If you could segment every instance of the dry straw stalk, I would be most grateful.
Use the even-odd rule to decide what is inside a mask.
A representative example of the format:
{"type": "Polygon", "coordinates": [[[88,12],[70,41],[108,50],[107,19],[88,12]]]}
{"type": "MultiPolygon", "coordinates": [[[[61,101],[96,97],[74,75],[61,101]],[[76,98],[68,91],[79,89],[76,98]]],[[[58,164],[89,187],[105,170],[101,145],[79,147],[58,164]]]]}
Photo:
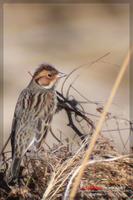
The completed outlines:
{"type": "Polygon", "coordinates": [[[70,195],[70,198],[68,199],[72,200],[74,199],[78,188],[80,183],[80,181],[84,173],[85,168],[86,170],[87,163],[90,158],[92,152],[96,143],[97,139],[102,128],[102,126],[105,120],[107,114],[112,103],[119,86],[126,70],[128,66],[130,58],[130,53],[129,51],[125,59],[119,72],[115,82],[111,91],[110,95],[102,113],[96,128],[90,142],[89,147],[86,151],[85,154],[81,167],[77,176],[75,179],[70,195]]]}

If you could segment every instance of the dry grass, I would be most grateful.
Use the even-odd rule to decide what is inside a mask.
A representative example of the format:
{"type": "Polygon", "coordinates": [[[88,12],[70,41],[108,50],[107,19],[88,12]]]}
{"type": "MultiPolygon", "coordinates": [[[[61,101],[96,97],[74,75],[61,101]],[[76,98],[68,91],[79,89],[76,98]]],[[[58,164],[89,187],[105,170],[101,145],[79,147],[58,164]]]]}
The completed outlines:
{"type": "MultiPolygon", "coordinates": [[[[76,172],[80,168],[84,153],[87,142],[84,142],[79,149],[75,152],[71,152],[69,149],[69,145],[66,146],[61,144],[54,146],[51,150],[43,151],[43,149],[38,152],[38,157],[35,159],[27,158],[24,163],[24,168],[22,172],[22,176],[20,180],[20,187],[16,186],[11,187],[11,190],[7,192],[7,191],[1,188],[0,193],[1,200],[12,200],[16,199],[31,200],[39,200],[43,199],[48,200],[61,200],[63,197],[63,200],[69,200],[70,190],[73,184],[76,172]]],[[[90,161],[88,166],[85,171],[85,173],[81,180],[80,187],[77,194],[76,199],[123,199],[127,199],[133,195],[133,167],[132,158],[128,158],[120,155],[114,147],[111,141],[101,135],[98,140],[92,155],[91,154],[92,159],[90,161]],[[102,190],[95,191],[89,186],[98,186],[102,187],[102,190]]]]}

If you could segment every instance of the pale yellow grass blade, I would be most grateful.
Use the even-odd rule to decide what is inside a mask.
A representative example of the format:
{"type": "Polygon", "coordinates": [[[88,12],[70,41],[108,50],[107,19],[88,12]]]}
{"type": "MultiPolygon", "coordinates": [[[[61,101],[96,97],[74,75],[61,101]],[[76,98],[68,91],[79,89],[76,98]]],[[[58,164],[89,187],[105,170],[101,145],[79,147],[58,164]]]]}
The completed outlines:
{"type": "Polygon", "coordinates": [[[106,116],[113,101],[115,95],[117,91],[121,81],[128,66],[130,57],[130,53],[129,51],[124,61],[117,77],[107,102],[105,106],[95,130],[93,134],[90,142],[89,147],[86,151],[85,156],[82,163],[81,167],[77,176],[75,179],[70,195],[70,198],[68,199],[72,200],[74,199],[82,177],[85,169],[87,165],[87,163],[90,158],[91,154],[93,150],[99,134],[102,128],[102,126],[105,120],[106,116]]]}

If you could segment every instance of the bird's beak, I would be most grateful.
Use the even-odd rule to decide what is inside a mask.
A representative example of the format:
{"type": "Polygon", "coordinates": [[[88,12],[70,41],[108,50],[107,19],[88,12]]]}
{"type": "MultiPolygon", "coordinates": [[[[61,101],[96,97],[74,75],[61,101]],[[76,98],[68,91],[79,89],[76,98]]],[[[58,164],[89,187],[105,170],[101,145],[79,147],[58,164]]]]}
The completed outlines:
{"type": "Polygon", "coordinates": [[[58,78],[62,78],[67,76],[67,74],[60,72],[59,72],[57,76],[58,78]]]}

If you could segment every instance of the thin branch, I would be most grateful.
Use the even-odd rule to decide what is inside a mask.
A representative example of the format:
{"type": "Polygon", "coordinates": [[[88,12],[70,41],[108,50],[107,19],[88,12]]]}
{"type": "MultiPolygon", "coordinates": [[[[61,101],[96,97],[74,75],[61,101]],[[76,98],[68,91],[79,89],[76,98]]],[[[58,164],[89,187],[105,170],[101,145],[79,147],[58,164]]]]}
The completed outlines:
{"type": "Polygon", "coordinates": [[[5,152],[4,151],[6,148],[10,140],[11,136],[11,134],[10,134],[2,149],[0,153],[0,156],[3,156],[1,155],[5,152]]]}
{"type": "Polygon", "coordinates": [[[87,98],[76,89],[75,87],[71,86],[73,90],[77,92],[81,97],[87,101],[87,103],[95,104],[98,105],[100,103],[93,101],[92,101],[87,98]]]}
{"type": "Polygon", "coordinates": [[[59,143],[63,144],[60,139],[59,141],[59,138],[57,138],[52,129],[51,127],[50,130],[51,134],[59,143]]]}
{"type": "Polygon", "coordinates": [[[70,72],[65,79],[62,85],[61,92],[63,96],[65,96],[64,94],[64,90],[63,92],[65,84],[69,77],[76,71],[83,67],[88,67],[88,66],[85,66],[89,64],[89,66],[89,67],[98,62],[99,61],[110,54],[110,52],[109,52],[107,53],[106,54],[91,62],[90,61],[81,65],[78,67],[77,67],[70,72]]]}

